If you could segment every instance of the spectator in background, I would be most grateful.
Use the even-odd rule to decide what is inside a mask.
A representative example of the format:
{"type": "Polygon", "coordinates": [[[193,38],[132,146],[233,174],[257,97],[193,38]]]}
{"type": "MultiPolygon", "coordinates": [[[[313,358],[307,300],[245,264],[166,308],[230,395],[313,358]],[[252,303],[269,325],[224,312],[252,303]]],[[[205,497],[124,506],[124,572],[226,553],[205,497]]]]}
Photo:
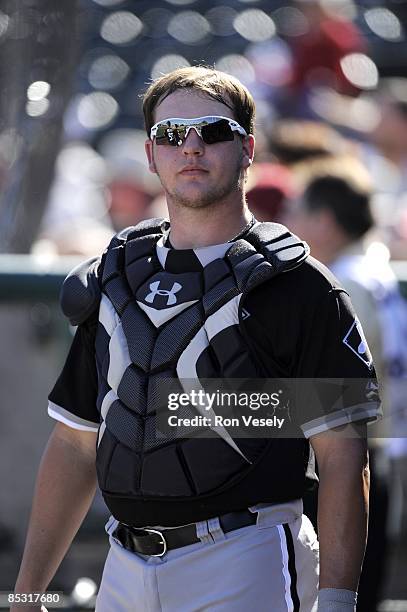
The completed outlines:
{"type": "Polygon", "coordinates": [[[373,275],[366,260],[363,238],[373,227],[374,223],[370,207],[370,186],[369,177],[365,169],[357,160],[350,157],[344,157],[303,165],[297,169],[297,175],[304,186],[302,196],[296,200],[289,214],[289,227],[295,227],[298,234],[308,242],[314,257],[329,267],[335,273],[339,273],[339,279],[352,296],[359,318],[365,321],[364,330],[378,370],[382,379],[383,375],[380,323],[376,305],[366,274],[373,275]],[[344,261],[350,262],[345,271],[343,264],[344,261]],[[359,268],[363,265],[363,274],[359,274],[359,268]]]}
{"type": "MultiPolygon", "coordinates": [[[[353,135],[351,149],[359,155],[371,175],[373,185],[372,206],[381,238],[388,246],[393,259],[407,259],[407,78],[387,78],[380,80],[377,91],[371,94],[362,96],[357,99],[328,90],[319,90],[313,101],[314,109],[324,120],[341,127],[353,135]]],[[[306,139],[299,128],[302,124],[295,121],[288,130],[283,124],[283,133],[280,128],[272,135],[271,144],[279,155],[280,140],[283,140],[283,155],[287,155],[291,150],[297,141],[302,142],[306,139]]],[[[320,133],[319,123],[310,124],[311,142],[321,137],[312,133],[320,133]]]]}
{"type": "Polygon", "coordinates": [[[357,95],[360,91],[347,80],[341,68],[341,59],[348,54],[356,52],[366,52],[366,43],[359,29],[343,11],[338,10],[338,6],[346,4],[348,9],[353,9],[353,1],[336,3],[319,0],[297,0],[295,4],[305,16],[307,24],[306,30],[300,35],[290,39],[293,57],[292,62],[292,77],[287,89],[290,101],[288,114],[299,116],[309,116],[307,97],[310,90],[315,87],[324,86],[335,90],[340,93],[351,95],[357,95]]]}
{"type": "Polygon", "coordinates": [[[296,165],[308,160],[330,158],[349,149],[349,144],[337,131],[322,123],[309,121],[281,120],[274,124],[268,143],[270,161],[256,162],[252,168],[247,188],[247,201],[250,209],[258,221],[271,221],[278,222],[282,221],[286,212],[286,203],[295,196],[295,183],[293,171],[296,165]]]}
{"type": "Polygon", "coordinates": [[[307,160],[324,158],[346,153],[350,147],[349,142],[341,136],[339,132],[324,123],[314,121],[294,120],[281,120],[275,123],[269,139],[269,147],[270,153],[276,157],[279,162],[291,167],[297,163],[303,162],[307,160]]]}
{"type": "MultiPolygon", "coordinates": [[[[366,335],[378,372],[383,384],[385,411],[394,413],[402,409],[405,393],[399,393],[406,385],[407,347],[407,308],[398,291],[394,277],[388,264],[379,258],[374,260],[366,253],[363,240],[374,225],[370,204],[371,193],[369,175],[357,159],[340,158],[334,161],[314,165],[302,195],[291,212],[288,222],[289,227],[310,244],[312,254],[330,268],[350,295],[366,335]]],[[[358,612],[373,612],[378,604],[386,558],[386,526],[388,507],[390,471],[387,452],[392,441],[382,437],[370,441],[371,469],[371,512],[369,522],[369,538],[359,590],[358,612]]],[[[392,432],[383,425],[376,430],[376,435],[387,436],[392,432]]],[[[399,419],[406,430],[405,410],[399,419]]],[[[399,441],[407,453],[405,437],[399,441]]]]}
{"type": "Polygon", "coordinates": [[[98,147],[99,152],[105,161],[108,169],[108,179],[106,185],[109,201],[109,214],[115,232],[131,225],[137,225],[141,220],[152,217],[149,207],[156,196],[162,193],[162,188],[157,178],[151,174],[145,166],[144,151],[145,134],[142,130],[127,128],[118,128],[110,131],[100,141],[98,147]]]}
{"type": "Polygon", "coordinates": [[[109,214],[109,201],[106,188],[109,175],[107,164],[99,154],[87,144],[79,141],[65,144],[59,153],[56,161],[55,176],[49,195],[48,206],[43,218],[39,236],[31,249],[35,254],[51,256],[60,255],[80,255],[91,257],[100,251],[114,233],[109,214]]]}
{"type": "Polygon", "coordinates": [[[397,79],[393,78],[383,80],[375,99],[378,105],[379,119],[369,135],[370,144],[362,148],[364,159],[373,177],[378,194],[375,203],[381,222],[386,229],[385,238],[389,246],[393,259],[407,259],[407,79],[397,79]]]}
{"type": "Polygon", "coordinates": [[[113,226],[116,232],[124,228],[136,224],[150,215],[148,208],[152,200],[151,195],[143,188],[142,184],[137,184],[137,182],[126,177],[117,177],[109,183],[108,188],[110,196],[110,214],[113,226]]]}
{"type": "Polygon", "coordinates": [[[292,198],[294,194],[293,176],[290,170],[283,165],[272,163],[256,163],[252,169],[252,173],[248,182],[246,198],[249,208],[258,221],[268,221],[279,222],[285,212],[286,200],[292,198]]]}

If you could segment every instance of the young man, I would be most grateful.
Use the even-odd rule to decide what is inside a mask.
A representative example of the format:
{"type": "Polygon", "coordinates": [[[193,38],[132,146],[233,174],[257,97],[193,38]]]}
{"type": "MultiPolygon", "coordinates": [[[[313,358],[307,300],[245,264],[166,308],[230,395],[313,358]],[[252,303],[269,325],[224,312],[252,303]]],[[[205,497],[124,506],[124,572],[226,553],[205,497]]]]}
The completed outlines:
{"type": "MultiPolygon", "coordinates": [[[[245,177],[254,155],[254,103],[248,91],[236,79],[215,70],[198,67],[177,70],[153,83],[144,96],[144,110],[147,132],[146,152],[151,171],[158,174],[166,194],[171,223],[152,219],[115,237],[101,260],[80,267],[66,279],[62,299],[63,310],[79,326],[66,365],[50,396],[49,414],[58,420],[40,468],[25,552],[15,591],[45,590],[86,514],[98,480],[112,517],[107,526],[111,544],[98,596],[96,611],[183,611],[204,610],[257,611],[344,611],[353,610],[366,537],[368,476],[366,442],[360,437],[337,437],[331,428],[353,422],[363,428],[366,421],[376,418],[378,402],[366,399],[364,389],[355,406],[329,399],[290,416],[291,437],[233,437],[233,428],[223,427],[186,430],[185,436],[158,428],[159,392],[170,378],[183,391],[204,385],[203,379],[311,378],[346,377],[369,379],[374,375],[367,346],[361,360],[344,340],[355,322],[351,305],[330,274],[309,258],[307,247],[280,225],[255,223],[245,203],[245,177]],[[309,521],[301,513],[309,454],[309,439],[317,457],[320,475],[319,522],[321,564],[318,599],[318,542],[309,521]]],[[[183,414],[198,414],[190,402],[183,414]]]]}

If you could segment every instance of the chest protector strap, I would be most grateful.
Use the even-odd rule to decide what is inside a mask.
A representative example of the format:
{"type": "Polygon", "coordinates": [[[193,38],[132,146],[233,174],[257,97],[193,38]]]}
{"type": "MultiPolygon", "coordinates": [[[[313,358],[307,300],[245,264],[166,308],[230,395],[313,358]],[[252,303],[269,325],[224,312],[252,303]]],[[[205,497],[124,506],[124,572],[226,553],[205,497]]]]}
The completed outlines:
{"type": "MultiPolygon", "coordinates": [[[[233,439],[233,432],[225,429],[215,438],[198,437],[202,427],[192,428],[185,438],[176,433],[172,436],[157,436],[158,391],[167,378],[177,381],[182,392],[182,380],[192,379],[198,382],[205,378],[253,378],[259,376],[240,327],[239,304],[246,295],[257,286],[300,265],[310,253],[308,247],[282,225],[271,223],[257,223],[241,238],[232,243],[224,256],[213,260],[199,271],[173,274],[162,267],[157,255],[157,243],[170,226],[164,219],[153,219],[126,229],[114,236],[101,260],[92,260],[75,269],[66,279],[62,292],[62,308],[73,324],[83,323],[98,307],[100,321],[95,344],[99,379],[98,405],[101,415],[97,460],[99,483],[107,503],[118,519],[117,500],[126,504],[148,499],[186,498],[215,495],[224,488],[251,476],[270,445],[270,440],[233,439]]],[[[190,407],[185,407],[185,416],[195,416],[190,407]]]]}

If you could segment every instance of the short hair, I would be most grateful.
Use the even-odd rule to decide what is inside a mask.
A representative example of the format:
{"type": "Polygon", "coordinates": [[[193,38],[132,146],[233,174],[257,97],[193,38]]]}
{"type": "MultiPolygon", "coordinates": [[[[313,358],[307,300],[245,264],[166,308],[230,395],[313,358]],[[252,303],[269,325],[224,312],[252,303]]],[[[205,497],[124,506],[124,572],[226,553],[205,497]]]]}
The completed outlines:
{"type": "Polygon", "coordinates": [[[236,78],[228,74],[206,66],[195,66],[177,69],[155,80],[147,89],[143,97],[143,110],[146,130],[149,137],[151,128],[154,124],[154,111],[158,104],[175,91],[184,89],[199,92],[203,95],[223,103],[231,109],[235,118],[248,134],[254,134],[255,110],[255,104],[252,96],[246,87],[236,78]]]}
{"type": "Polygon", "coordinates": [[[374,225],[374,220],[371,208],[371,191],[364,181],[355,180],[344,173],[337,172],[318,175],[311,179],[307,186],[303,195],[304,204],[307,210],[314,211],[323,209],[331,211],[337,223],[347,235],[353,239],[358,239],[365,235],[374,225]]]}

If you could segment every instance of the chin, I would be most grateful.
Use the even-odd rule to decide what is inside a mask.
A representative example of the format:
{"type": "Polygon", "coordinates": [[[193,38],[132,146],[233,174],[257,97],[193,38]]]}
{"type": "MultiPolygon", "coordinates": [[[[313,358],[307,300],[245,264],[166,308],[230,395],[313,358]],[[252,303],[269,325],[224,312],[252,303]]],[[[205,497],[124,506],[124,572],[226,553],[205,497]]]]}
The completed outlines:
{"type": "Polygon", "coordinates": [[[207,208],[215,204],[217,200],[212,198],[206,198],[204,197],[198,198],[178,197],[174,199],[176,200],[177,204],[183,207],[193,209],[200,209],[207,208]]]}
{"type": "Polygon", "coordinates": [[[175,191],[172,195],[175,202],[182,206],[189,208],[204,208],[212,205],[221,199],[225,197],[226,194],[222,191],[218,189],[214,190],[205,190],[192,188],[179,191],[175,191]]]}

